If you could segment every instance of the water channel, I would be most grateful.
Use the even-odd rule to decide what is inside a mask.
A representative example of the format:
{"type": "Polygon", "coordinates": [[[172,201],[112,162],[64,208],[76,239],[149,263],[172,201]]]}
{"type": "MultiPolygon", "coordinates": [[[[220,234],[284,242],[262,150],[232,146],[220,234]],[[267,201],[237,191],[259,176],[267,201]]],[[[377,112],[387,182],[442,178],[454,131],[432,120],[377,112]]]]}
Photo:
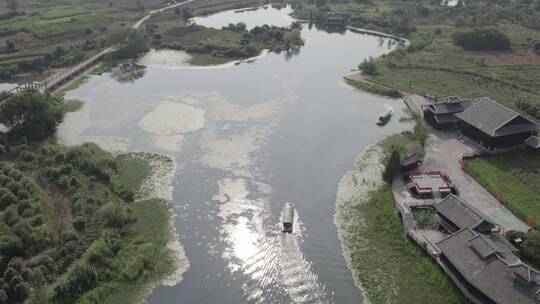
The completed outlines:
{"type": "MultiPolygon", "coordinates": [[[[362,297],[343,258],[333,219],[337,186],[342,175],[351,168],[357,155],[370,144],[388,135],[412,128],[410,124],[399,120],[404,114],[402,101],[373,95],[354,90],[342,81],[342,77],[364,59],[381,55],[393,49],[397,44],[391,39],[350,32],[330,33],[305,25],[302,32],[306,45],[294,53],[268,54],[250,63],[201,69],[174,65],[186,55],[168,51],[156,57],[158,62],[145,60],[146,68],[119,70],[99,76],[93,76],[78,89],[68,92],[67,97],[85,100],[85,105],[80,111],[69,115],[59,133],[60,138],[70,144],[93,140],[108,149],[155,152],[170,156],[177,164],[173,185],[172,205],[177,215],[175,223],[190,265],[181,282],[174,287],[158,286],[149,298],[149,303],[362,303],[362,297]],[[294,234],[285,235],[280,232],[280,213],[285,202],[292,202],[297,209],[294,234]],[[375,124],[378,115],[391,107],[395,115],[387,125],[380,127],[375,124]]],[[[289,8],[280,9],[267,8],[243,13],[227,12],[194,19],[197,23],[218,28],[231,22],[245,21],[249,27],[265,23],[283,26],[292,22],[289,8]]]]}

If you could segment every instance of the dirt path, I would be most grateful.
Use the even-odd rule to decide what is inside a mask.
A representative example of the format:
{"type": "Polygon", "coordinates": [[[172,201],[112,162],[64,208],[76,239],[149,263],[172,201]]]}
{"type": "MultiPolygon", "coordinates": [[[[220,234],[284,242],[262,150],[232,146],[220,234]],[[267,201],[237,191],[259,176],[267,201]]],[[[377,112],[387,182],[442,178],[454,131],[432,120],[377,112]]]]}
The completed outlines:
{"type": "MultiPolygon", "coordinates": [[[[44,84],[43,88],[50,87],[62,82],[67,78],[73,77],[53,90],[58,91],[67,86],[74,81],[86,75],[88,71],[92,69],[92,67],[98,64],[104,56],[113,52],[116,50],[116,46],[110,46],[97,54],[77,64],[67,68],[57,69],[41,82],[44,84]]],[[[150,11],[147,13],[132,26],[132,29],[138,29],[141,25],[155,14],[170,9],[190,3],[197,0],[188,0],[183,2],[177,3],[158,9],[150,11]]]]}
{"type": "Polygon", "coordinates": [[[158,9],[150,11],[142,18],[138,21],[131,27],[134,29],[138,29],[141,25],[155,14],[158,13],[163,12],[166,10],[180,6],[185,5],[194,1],[196,0],[189,0],[183,2],[177,3],[158,9]]]}

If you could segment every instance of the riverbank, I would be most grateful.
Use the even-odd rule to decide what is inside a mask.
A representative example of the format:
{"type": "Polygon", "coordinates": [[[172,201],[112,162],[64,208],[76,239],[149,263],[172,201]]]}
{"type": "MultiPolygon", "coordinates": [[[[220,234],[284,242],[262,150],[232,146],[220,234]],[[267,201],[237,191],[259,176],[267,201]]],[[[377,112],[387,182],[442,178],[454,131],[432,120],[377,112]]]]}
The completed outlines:
{"type": "Polygon", "coordinates": [[[385,164],[392,150],[396,149],[403,154],[414,152],[422,153],[426,132],[424,134],[420,125],[415,132],[407,132],[391,136],[373,145],[361,153],[353,169],[344,175],[338,187],[336,202],[336,211],[334,219],[342,245],[343,253],[352,272],[356,283],[370,303],[461,303],[462,297],[450,280],[431,258],[404,236],[401,223],[394,211],[394,199],[390,186],[381,179],[385,164]]]}
{"type": "Polygon", "coordinates": [[[147,153],[130,153],[117,156],[120,175],[114,181],[125,189],[134,189],[136,199],[132,206],[134,215],[137,219],[130,232],[126,237],[132,242],[126,249],[118,254],[118,259],[122,260],[134,255],[135,257],[121,276],[127,279],[112,281],[90,291],[81,298],[81,303],[103,303],[120,304],[143,303],[157,285],[173,286],[181,282],[183,273],[189,268],[189,262],[186,257],[174,224],[175,213],[171,206],[172,194],[172,180],[177,165],[169,158],[165,156],[147,153]],[[136,269],[144,265],[152,265],[149,269],[136,269]],[[141,247],[138,243],[147,244],[141,247]]]}

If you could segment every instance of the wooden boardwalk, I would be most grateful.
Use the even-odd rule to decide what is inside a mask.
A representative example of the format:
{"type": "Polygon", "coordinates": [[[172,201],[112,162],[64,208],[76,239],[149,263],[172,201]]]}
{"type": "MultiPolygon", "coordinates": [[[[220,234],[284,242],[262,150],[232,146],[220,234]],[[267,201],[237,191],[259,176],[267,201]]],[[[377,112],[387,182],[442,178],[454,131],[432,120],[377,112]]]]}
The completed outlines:
{"type": "MultiPolygon", "coordinates": [[[[80,76],[86,71],[97,64],[107,55],[117,50],[117,46],[110,46],[97,54],[75,65],[68,68],[61,72],[55,73],[40,82],[26,83],[20,85],[10,90],[9,92],[18,92],[29,89],[37,89],[43,93],[51,93],[60,88],[64,85],[80,76]]],[[[133,29],[138,29],[141,25],[155,14],[160,13],[172,8],[187,4],[197,0],[189,0],[181,2],[175,3],[159,9],[153,10],[147,13],[132,26],[133,29]]]]}

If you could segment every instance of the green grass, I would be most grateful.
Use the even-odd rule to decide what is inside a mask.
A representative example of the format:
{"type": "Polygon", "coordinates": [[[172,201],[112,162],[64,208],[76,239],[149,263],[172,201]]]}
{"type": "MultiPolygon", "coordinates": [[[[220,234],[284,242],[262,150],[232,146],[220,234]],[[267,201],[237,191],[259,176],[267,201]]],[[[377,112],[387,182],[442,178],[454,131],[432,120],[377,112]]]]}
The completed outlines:
{"type": "Polygon", "coordinates": [[[378,191],[372,192],[370,200],[366,203],[360,205],[352,211],[354,216],[362,217],[365,221],[365,225],[358,224],[355,233],[361,235],[366,242],[359,242],[357,246],[368,246],[370,254],[353,254],[353,267],[357,270],[367,296],[371,303],[412,303],[416,304],[429,303],[462,303],[462,297],[447,276],[430,257],[426,255],[422,249],[404,237],[401,222],[395,214],[393,209],[394,201],[390,187],[386,186],[378,191]],[[380,276],[392,286],[397,286],[396,290],[388,290],[383,286],[370,286],[370,277],[376,277],[373,282],[380,280],[380,276]]]}
{"type": "Polygon", "coordinates": [[[345,80],[347,84],[351,85],[357,89],[367,92],[379,95],[391,97],[396,98],[402,97],[401,93],[397,90],[380,85],[373,83],[362,81],[345,80]]]}
{"type": "Polygon", "coordinates": [[[515,151],[507,153],[493,156],[479,157],[468,160],[466,171],[493,194],[500,190],[502,203],[525,221],[530,215],[540,224],[540,158],[537,153],[526,151],[515,151]]]}
{"type": "Polygon", "coordinates": [[[86,83],[89,78],[89,76],[88,75],[84,75],[80,77],[75,79],[72,81],[67,85],[62,88],[61,93],[64,93],[68,91],[77,89],[78,88],[83,84],[86,83]]]}
{"type": "Polygon", "coordinates": [[[158,249],[152,252],[151,259],[151,265],[152,273],[147,273],[148,276],[135,282],[114,281],[99,287],[85,295],[80,303],[97,303],[126,304],[137,303],[140,299],[144,297],[150,288],[173,270],[174,264],[171,253],[166,247],[168,241],[170,236],[169,221],[170,214],[168,202],[153,199],[151,200],[137,201],[132,205],[135,215],[138,220],[133,226],[130,235],[126,237],[130,240],[131,244],[121,251],[115,259],[115,262],[128,266],[140,253],[141,249],[150,246],[158,249]]]}
{"type": "Polygon", "coordinates": [[[190,53],[191,57],[189,61],[189,64],[197,66],[209,66],[223,64],[231,61],[231,59],[230,58],[222,57],[215,57],[211,55],[207,54],[195,53],[190,53]]]}
{"type": "Polygon", "coordinates": [[[151,173],[152,168],[146,159],[142,156],[137,154],[130,153],[128,154],[124,154],[117,157],[118,174],[115,176],[114,183],[122,186],[126,190],[132,191],[136,193],[141,186],[143,182],[151,173]]]}

